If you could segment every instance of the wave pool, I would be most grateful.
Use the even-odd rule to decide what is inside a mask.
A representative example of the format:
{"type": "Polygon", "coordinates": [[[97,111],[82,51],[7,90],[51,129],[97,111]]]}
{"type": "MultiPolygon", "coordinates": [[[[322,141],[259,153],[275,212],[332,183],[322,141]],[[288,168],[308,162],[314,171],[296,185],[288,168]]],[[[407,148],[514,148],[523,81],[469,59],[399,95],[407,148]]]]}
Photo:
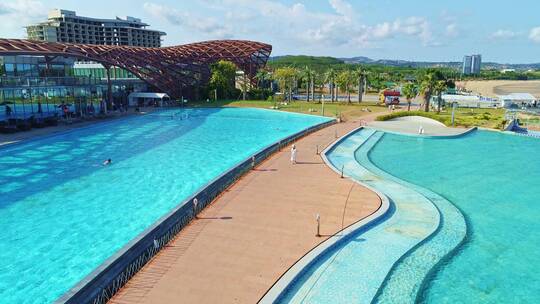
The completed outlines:
{"type": "Polygon", "coordinates": [[[158,219],[213,179],[263,148],[281,139],[317,124],[328,121],[327,118],[265,110],[224,108],[226,109],[195,109],[173,110],[117,120],[0,148],[0,287],[0,303],[44,303],[53,302],[103,262],[158,219]],[[101,163],[108,158],[112,158],[112,165],[103,167],[101,163]]]}

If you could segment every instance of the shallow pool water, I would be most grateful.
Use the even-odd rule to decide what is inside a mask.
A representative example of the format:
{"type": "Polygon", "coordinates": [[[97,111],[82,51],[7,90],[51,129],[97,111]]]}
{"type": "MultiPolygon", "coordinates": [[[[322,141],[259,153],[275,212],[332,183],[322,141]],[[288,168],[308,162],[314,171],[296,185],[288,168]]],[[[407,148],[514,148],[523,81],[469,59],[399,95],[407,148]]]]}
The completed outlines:
{"type": "Polygon", "coordinates": [[[371,151],[370,158],[375,165],[396,177],[429,189],[445,197],[459,208],[467,219],[468,227],[466,242],[451,259],[442,264],[428,281],[418,300],[429,303],[536,303],[540,301],[540,281],[537,274],[540,269],[540,235],[537,231],[540,227],[540,157],[540,140],[487,131],[479,131],[463,137],[454,139],[432,139],[386,134],[371,151]]]}
{"type": "Polygon", "coordinates": [[[155,221],[214,178],[266,146],[308,127],[329,120],[321,117],[254,109],[185,109],[168,111],[104,123],[0,149],[0,303],[43,303],[52,302],[155,221]],[[104,167],[100,164],[107,158],[112,158],[112,165],[104,167]]]}

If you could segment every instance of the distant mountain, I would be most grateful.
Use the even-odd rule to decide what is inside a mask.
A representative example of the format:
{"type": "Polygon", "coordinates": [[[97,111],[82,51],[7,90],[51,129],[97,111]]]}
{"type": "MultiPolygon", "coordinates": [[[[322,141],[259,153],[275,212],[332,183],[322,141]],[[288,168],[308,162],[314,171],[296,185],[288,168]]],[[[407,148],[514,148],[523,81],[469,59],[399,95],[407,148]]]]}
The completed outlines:
{"type": "Polygon", "coordinates": [[[274,67],[293,66],[300,67],[309,66],[316,69],[323,69],[331,65],[336,65],[345,64],[342,60],[332,57],[328,57],[308,56],[301,55],[297,56],[279,56],[271,57],[268,61],[268,65],[274,67]]]}
{"type": "MultiPolygon", "coordinates": [[[[423,68],[434,67],[443,67],[459,69],[462,67],[462,62],[439,62],[417,61],[395,60],[382,59],[378,60],[374,60],[370,58],[362,56],[357,57],[347,58],[338,58],[346,63],[353,64],[361,64],[378,65],[402,67],[419,67],[423,68]]],[[[504,64],[492,62],[484,62],[482,65],[483,69],[494,69],[498,70],[505,69],[525,70],[534,69],[532,70],[540,69],[540,63],[522,64],[504,64]]]]}
{"type": "MultiPolygon", "coordinates": [[[[360,56],[349,58],[340,58],[316,56],[295,56],[287,55],[285,56],[275,56],[270,58],[269,63],[270,65],[279,66],[289,65],[300,66],[308,65],[313,66],[324,66],[330,64],[354,64],[377,65],[400,67],[425,68],[433,68],[440,67],[457,69],[461,69],[462,65],[462,62],[440,62],[418,61],[397,60],[383,59],[375,60],[364,56],[360,56]]],[[[540,70],[540,63],[522,64],[505,64],[490,62],[485,62],[481,64],[483,69],[492,69],[496,70],[509,69],[514,69],[518,71],[536,70],[540,70]]]]}

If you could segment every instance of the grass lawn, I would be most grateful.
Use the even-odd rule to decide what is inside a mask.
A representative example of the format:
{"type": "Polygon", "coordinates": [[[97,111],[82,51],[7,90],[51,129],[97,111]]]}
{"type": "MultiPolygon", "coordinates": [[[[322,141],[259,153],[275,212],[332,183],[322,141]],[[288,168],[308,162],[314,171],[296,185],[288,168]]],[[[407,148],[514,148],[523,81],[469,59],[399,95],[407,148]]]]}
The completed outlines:
{"type": "MultiPolygon", "coordinates": [[[[380,106],[373,102],[363,102],[359,104],[354,102],[350,104],[346,103],[334,103],[326,102],[324,108],[324,116],[329,117],[338,117],[341,113],[341,117],[345,120],[349,120],[364,116],[373,113],[381,113],[380,120],[386,120],[399,116],[416,115],[425,116],[442,122],[448,126],[451,126],[451,110],[446,111],[442,111],[438,114],[433,111],[427,113],[422,111],[413,111],[406,113],[406,105],[399,106],[395,113],[386,115],[388,110],[385,106],[380,106]]],[[[457,108],[455,114],[455,126],[468,127],[476,126],[496,129],[500,129],[504,119],[505,109],[457,108]]],[[[244,107],[263,108],[270,109],[274,104],[273,102],[256,100],[237,101],[233,100],[222,100],[207,102],[202,101],[196,102],[189,102],[188,106],[195,107],[244,107]]],[[[322,115],[322,105],[315,102],[295,101],[287,105],[280,105],[278,110],[316,115],[322,115]]]]}
{"type": "MultiPolygon", "coordinates": [[[[475,126],[480,127],[496,129],[501,129],[503,123],[505,111],[504,109],[490,109],[468,108],[458,108],[455,112],[455,119],[454,126],[469,127],[475,126]]],[[[451,118],[452,116],[452,110],[442,111],[438,114],[434,111],[431,112],[415,111],[408,112],[404,111],[395,112],[391,114],[378,117],[377,119],[382,121],[391,119],[397,117],[415,115],[431,118],[439,121],[448,126],[452,126],[451,118]]]]}
{"type": "MultiPolygon", "coordinates": [[[[341,113],[341,117],[345,120],[348,120],[374,113],[383,112],[387,110],[386,107],[377,105],[373,102],[351,103],[352,104],[342,103],[334,103],[326,102],[324,106],[324,116],[329,117],[338,117],[341,113]]],[[[269,101],[251,100],[241,101],[221,100],[219,101],[203,102],[189,102],[188,106],[195,107],[243,107],[264,108],[269,109],[273,107],[274,103],[269,101]]],[[[278,109],[284,111],[317,115],[322,115],[322,107],[321,103],[301,101],[295,101],[287,105],[278,105],[278,109]]]]}

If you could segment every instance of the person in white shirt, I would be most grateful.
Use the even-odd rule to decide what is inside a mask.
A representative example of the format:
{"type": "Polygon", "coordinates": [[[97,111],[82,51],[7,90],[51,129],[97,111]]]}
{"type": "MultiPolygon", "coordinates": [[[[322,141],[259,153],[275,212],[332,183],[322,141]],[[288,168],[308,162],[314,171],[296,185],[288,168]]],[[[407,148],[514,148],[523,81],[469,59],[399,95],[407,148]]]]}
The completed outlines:
{"type": "Polygon", "coordinates": [[[296,160],[297,150],[295,145],[293,143],[291,150],[291,156],[290,160],[292,164],[296,164],[296,160]]]}

